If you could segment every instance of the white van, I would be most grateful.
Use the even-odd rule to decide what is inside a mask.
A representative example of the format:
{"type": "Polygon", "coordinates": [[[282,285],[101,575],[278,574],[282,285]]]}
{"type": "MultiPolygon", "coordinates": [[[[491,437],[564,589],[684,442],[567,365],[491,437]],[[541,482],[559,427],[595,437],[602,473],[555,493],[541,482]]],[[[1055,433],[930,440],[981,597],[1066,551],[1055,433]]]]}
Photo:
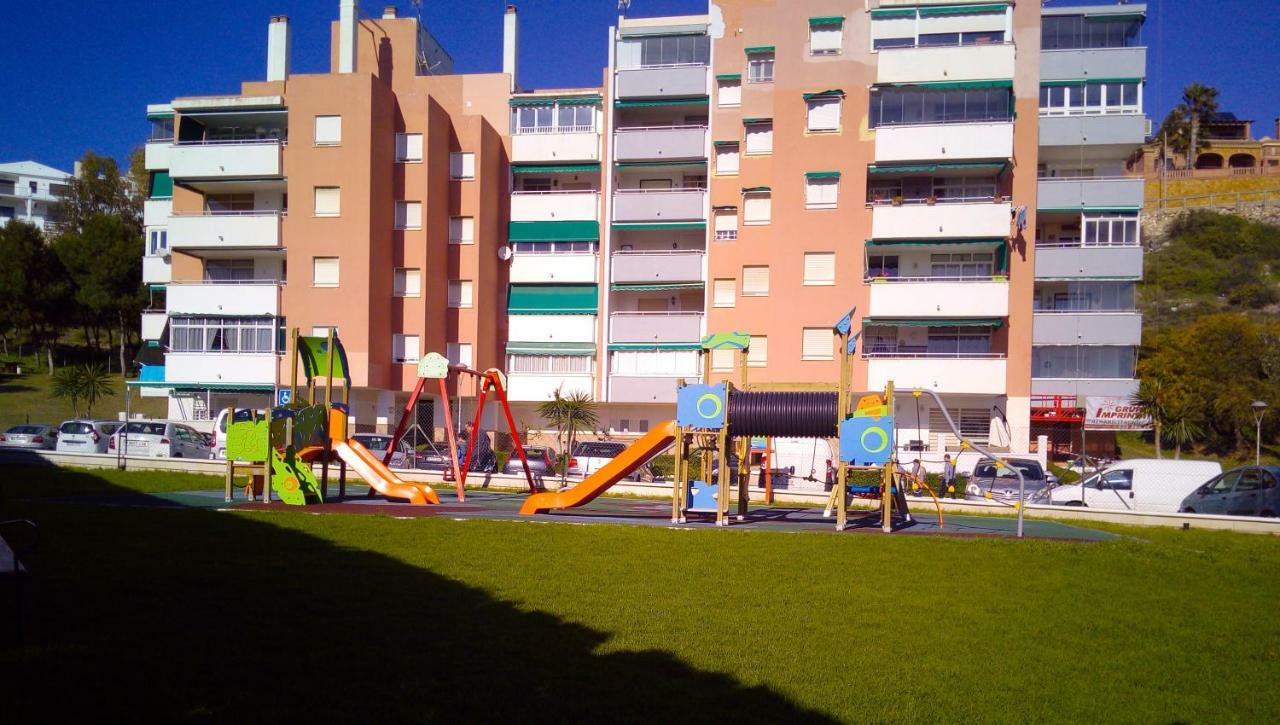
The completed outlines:
{"type": "MultiPolygon", "coordinates": [[[[829,440],[824,439],[808,438],[774,438],[768,467],[772,470],[772,485],[776,488],[784,488],[802,490],[824,490],[834,458],[829,440]]],[[[753,485],[758,474],[753,473],[753,485]]]]}
{"type": "Polygon", "coordinates": [[[1148,512],[1177,512],[1181,501],[1189,494],[1210,479],[1223,472],[1219,462],[1154,459],[1134,459],[1119,461],[1077,483],[1054,487],[1049,493],[1050,504],[1148,512]]]}

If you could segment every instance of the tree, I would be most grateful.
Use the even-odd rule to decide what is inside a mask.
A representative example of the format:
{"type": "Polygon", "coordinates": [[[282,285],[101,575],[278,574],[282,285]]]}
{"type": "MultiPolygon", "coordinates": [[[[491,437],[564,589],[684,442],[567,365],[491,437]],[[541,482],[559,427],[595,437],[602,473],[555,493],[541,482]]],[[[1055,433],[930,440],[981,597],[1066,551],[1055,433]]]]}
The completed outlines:
{"type": "Polygon", "coordinates": [[[52,346],[59,332],[72,317],[74,303],[70,281],[60,260],[45,241],[39,229],[32,224],[11,219],[0,231],[0,298],[0,313],[14,328],[25,330],[31,343],[37,348],[44,347],[50,375],[54,369],[52,346]]]}
{"type": "Polygon", "coordinates": [[[92,407],[100,400],[114,394],[114,390],[109,373],[98,364],[81,366],[75,370],[79,385],[80,394],[85,401],[85,413],[86,417],[92,416],[92,407]]]}
{"type": "Polygon", "coordinates": [[[1165,434],[1175,447],[1175,460],[1180,459],[1183,448],[1192,444],[1197,437],[1201,435],[1201,429],[1195,419],[1196,415],[1194,409],[1183,403],[1166,412],[1165,434]]]}
{"type": "Polygon", "coordinates": [[[1199,83],[1192,83],[1183,88],[1182,103],[1172,109],[1161,124],[1159,136],[1168,147],[1162,150],[1165,155],[1170,151],[1184,155],[1185,168],[1194,168],[1198,151],[1209,147],[1209,143],[1200,138],[1200,130],[1204,122],[1212,118],[1219,110],[1218,99],[1219,91],[1215,88],[1199,83]]]}
{"type": "Polygon", "coordinates": [[[139,189],[122,173],[115,159],[86,151],[79,163],[79,173],[70,181],[66,195],[54,207],[52,212],[64,229],[74,232],[81,232],[91,217],[100,214],[116,216],[131,230],[140,236],[142,231],[142,209],[146,191],[145,187],[139,189]]]}
{"type": "Polygon", "coordinates": [[[53,375],[53,387],[51,392],[54,398],[69,401],[73,412],[73,417],[80,418],[80,412],[79,402],[83,397],[82,378],[78,369],[64,366],[53,375]]]}
{"type": "Polygon", "coordinates": [[[125,353],[131,321],[136,320],[144,305],[144,293],[141,281],[142,238],[120,216],[97,213],[85,220],[79,231],[67,231],[54,242],[54,249],[75,286],[74,297],[83,322],[95,326],[113,327],[118,331],[120,368],[122,373],[127,370],[125,353]]]}
{"type": "Polygon", "coordinates": [[[589,393],[582,391],[575,391],[564,397],[559,388],[555,391],[553,399],[542,403],[538,407],[538,412],[557,432],[557,441],[562,443],[566,463],[561,470],[561,484],[563,488],[567,474],[567,461],[572,452],[577,432],[594,429],[598,424],[598,416],[595,405],[589,393]]]}
{"type": "Polygon", "coordinates": [[[1178,105],[1172,108],[1160,125],[1157,137],[1161,143],[1161,155],[1163,163],[1167,163],[1173,154],[1183,155],[1184,159],[1188,157],[1188,152],[1190,145],[1190,123],[1185,106],[1178,105]]]}
{"type": "Polygon", "coordinates": [[[1138,407],[1152,419],[1156,457],[1162,459],[1162,430],[1167,413],[1164,386],[1159,378],[1144,378],[1140,383],[1138,391],[1131,397],[1130,404],[1138,407]]]}

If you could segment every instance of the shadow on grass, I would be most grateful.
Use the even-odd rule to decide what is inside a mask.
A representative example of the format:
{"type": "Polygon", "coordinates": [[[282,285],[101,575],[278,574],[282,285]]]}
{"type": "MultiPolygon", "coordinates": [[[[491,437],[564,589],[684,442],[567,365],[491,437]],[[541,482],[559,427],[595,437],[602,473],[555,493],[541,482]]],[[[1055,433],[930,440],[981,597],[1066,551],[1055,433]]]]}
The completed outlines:
{"type": "MultiPolygon", "coordinates": [[[[726,714],[745,721],[827,721],[827,716],[798,706],[767,687],[748,687],[725,675],[695,669],[665,651],[597,653],[610,634],[494,598],[489,593],[380,553],[343,547],[327,539],[271,524],[281,514],[99,507],[17,500],[5,508],[39,522],[45,543],[30,563],[35,576],[35,620],[26,645],[0,654],[0,697],[7,721],[129,720],[242,722],[318,718],[324,721],[691,721],[726,714]]],[[[369,528],[374,536],[393,526],[420,526],[422,548],[451,527],[385,520],[369,528]]],[[[335,530],[354,525],[353,519],[335,516],[289,520],[294,527],[335,530]]],[[[80,490],[104,487],[102,480],[69,482],[80,490]]],[[[660,602],[618,602],[619,607],[663,606],[660,602]]]]}
{"type": "Polygon", "coordinates": [[[26,393],[35,391],[36,387],[12,382],[0,382],[0,394],[9,393],[26,393]]]}

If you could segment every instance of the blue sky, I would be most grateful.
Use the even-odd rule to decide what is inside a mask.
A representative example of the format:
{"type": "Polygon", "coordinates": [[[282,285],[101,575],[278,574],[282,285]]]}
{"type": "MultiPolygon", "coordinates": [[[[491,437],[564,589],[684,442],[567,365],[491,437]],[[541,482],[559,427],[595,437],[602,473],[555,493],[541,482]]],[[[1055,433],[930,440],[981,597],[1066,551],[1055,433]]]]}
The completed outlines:
{"type": "MultiPolygon", "coordinates": [[[[264,78],[267,21],[274,14],[290,15],[294,33],[293,66],[295,72],[321,72],[328,68],[328,23],[337,17],[338,0],[224,0],[214,3],[118,0],[106,3],[15,1],[6,8],[4,42],[0,44],[0,65],[9,81],[0,108],[0,162],[33,159],[69,170],[87,148],[124,159],[130,148],[146,138],[145,105],[181,96],[237,91],[240,81],[264,78]]],[[[1274,117],[1280,114],[1280,76],[1274,42],[1280,35],[1280,15],[1274,12],[1276,0],[1154,0],[1143,35],[1148,48],[1147,111],[1156,124],[1176,101],[1183,85],[1196,80],[1220,87],[1223,108],[1256,120],[1255,135],[1274,135],[1274,117]]],[[[617,17],[617,0],[520,0],[522,81],[527,88],[598,84],[606,58],[606,29],[617,17]]],[[[453,56],[459,72],[484,72],[500,70],[502,0],[424,0],[423,19],[453,56]]],[[[706,0],[633,0],[629,14],[636,16],[703,12],[706,0]]],[[[382,0],[361,0],[366,14],[381,14],[382,0]]],[[[397,0],[403,14],[410,11],[410,0],[397,0]]],[[[1054,5],[1083,4],[1074,0],[1054,0],[1054,5]]]]}

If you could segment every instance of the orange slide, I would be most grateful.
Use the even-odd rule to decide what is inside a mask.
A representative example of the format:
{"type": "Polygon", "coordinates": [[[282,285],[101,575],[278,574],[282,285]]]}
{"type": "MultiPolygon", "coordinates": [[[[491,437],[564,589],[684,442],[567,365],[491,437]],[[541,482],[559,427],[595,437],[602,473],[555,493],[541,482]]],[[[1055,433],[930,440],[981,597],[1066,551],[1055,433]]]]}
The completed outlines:
{"type": "Polygon", "coordinates": [[[520,515],[531,515],[552,510],[570,508],[585,505],[633,472],[655,455],[667,448],[675,440],[676,426],[675,421],[666,421],[651,430],[594,473],[572,488],[561,491],[533,494],[524,501],[520,511],[520,515]]]}
{"type": "Polygon", "coordinates": [[[333,438],[331,445],[333,451],[377,492],[391,498],[406,499],[412,504],[439,504],[439,498],[432,488],[424,484],[410,483],[402,480],[382,464],[369,450],[356,440],[345,441],[333,438]]]}

